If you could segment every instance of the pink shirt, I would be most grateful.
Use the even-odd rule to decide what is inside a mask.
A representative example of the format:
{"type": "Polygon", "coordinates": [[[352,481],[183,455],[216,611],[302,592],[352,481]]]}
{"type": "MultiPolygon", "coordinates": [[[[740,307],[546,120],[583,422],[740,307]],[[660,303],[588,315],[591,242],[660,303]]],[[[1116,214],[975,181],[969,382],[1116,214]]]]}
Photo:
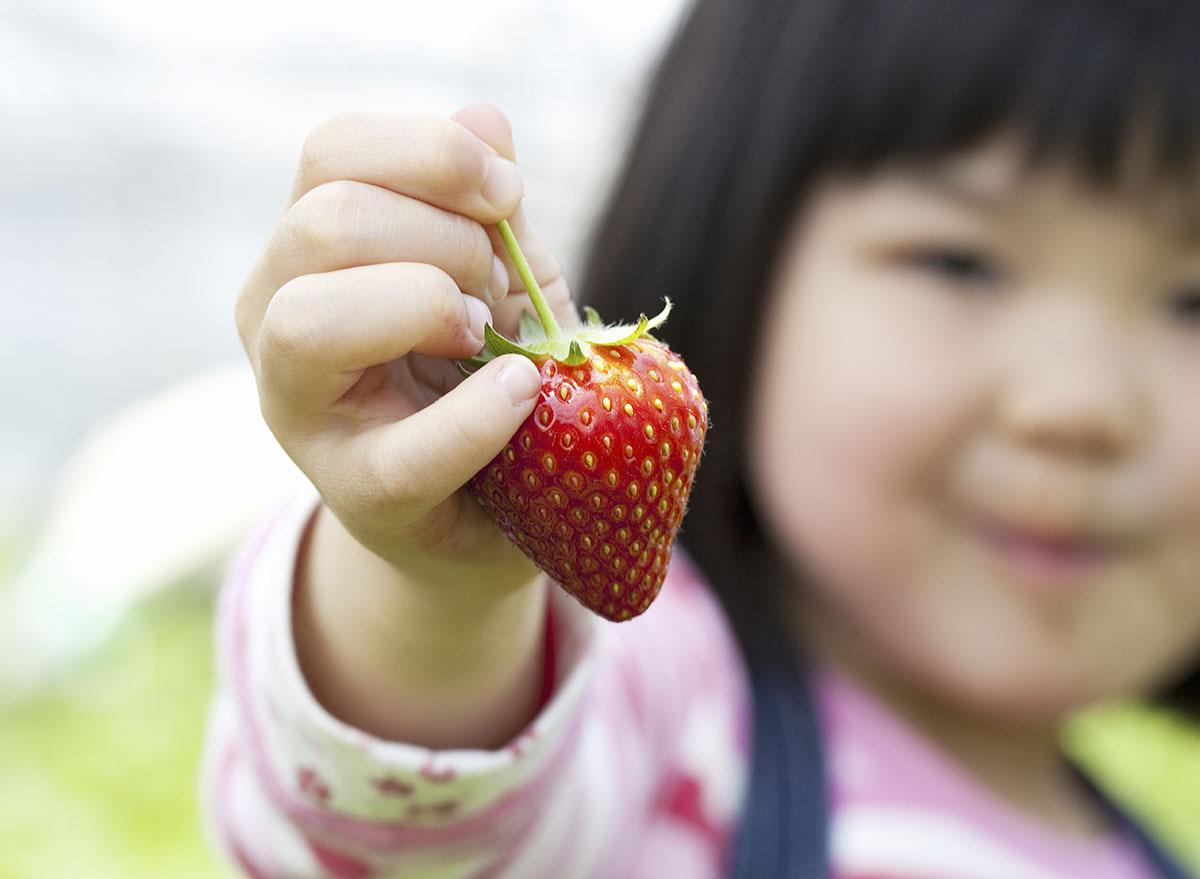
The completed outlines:
{"type": "Polygon", "coordinates": [[[1073,840],[1050,830],[987,793],[962,770],[847,677],[824,668],[814,676],[815,692],[826,752],[833,823],[831,843],[835,879],[884,876],[894,879],[942,876],[1041,879],[1076,877],[1091,879],[1149,879],[1157,874],[1127,837],[1115,834],[1094,840],[1073,840]]]}
{"type": "MultiPolygon", "coordinates": [[[[250,877],[337,879],[376,877],[596,879],[716,878],[725,875],[747,777],[750,705],[746,673],[721,608],[686,560],[678,558],[657,601],[642,617],[615,625],[596,618],[557,589],[551,599],[552,680],[547,702],[530,726],[501,750],[438,751],[374,738],[329,716],[309,693],[296,660],[290,625],[291,586],[298,543],[317,499],[307,494],[283,509],[248,541],[231,568],[221,596],[216,635],[220,682],[212,710],[203,772],[205,810],[212,842],[250,877]]],[[[1153,876],[1124,837],[1081,843],[1057,837],[993,800],[848,680],[827,672],[816,679],[816,693],[829,753],[833,874],[841,879],[1069,879],[1146,879],[1153,876]]]]}

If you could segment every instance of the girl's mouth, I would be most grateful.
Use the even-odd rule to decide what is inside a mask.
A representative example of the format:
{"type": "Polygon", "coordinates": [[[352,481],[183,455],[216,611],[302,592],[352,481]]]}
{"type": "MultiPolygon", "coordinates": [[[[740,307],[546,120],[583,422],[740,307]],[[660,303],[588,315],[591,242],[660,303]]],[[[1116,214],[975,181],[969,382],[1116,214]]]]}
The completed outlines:
{"type": "Polygon", "coordinates": [[[982,529],[983,538],[1004,567],[1020,579],[1036,587],[1051,589],[1079,588],[1092,581],[1113,556],[1113,547],[1108,542],[1082,537],[1047,538],[1003,526],[990,525],[982,529]]]}

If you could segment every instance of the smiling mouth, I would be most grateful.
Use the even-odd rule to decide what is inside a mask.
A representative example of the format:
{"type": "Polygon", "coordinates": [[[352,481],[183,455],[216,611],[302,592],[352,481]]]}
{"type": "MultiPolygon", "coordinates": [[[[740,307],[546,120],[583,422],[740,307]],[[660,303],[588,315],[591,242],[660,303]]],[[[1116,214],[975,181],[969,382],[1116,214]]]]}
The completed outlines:
{"type": "Polygon", "coordinates": [[[990,525],[980,528],[985,541],[1003,567],[1020,579],[1037,587],[1059,589],[1081,587],[1092,581],[1115,555],[1115,547],[1109,542],[1083,538],[1049,538],[1030,534],[1002,526],[990,525]]]}

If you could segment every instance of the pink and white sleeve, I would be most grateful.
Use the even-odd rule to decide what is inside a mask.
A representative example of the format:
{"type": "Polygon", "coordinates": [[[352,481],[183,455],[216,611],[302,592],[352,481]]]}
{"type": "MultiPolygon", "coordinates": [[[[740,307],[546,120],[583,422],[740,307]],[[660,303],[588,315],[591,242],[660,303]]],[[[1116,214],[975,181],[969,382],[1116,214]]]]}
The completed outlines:
{"type": "Polygon", "coordinates": [[[204,815],[213,844],[247,876],[277,879],[360,879],[390,877],[548,877],[720,876],[740,801],[746,750],[746,689],[737,655],[715,602],[683,561],[676,565],[656,604],[637,621],[607,625],[554,589],[549,619],[552,683],[545,705],[531,724],[502,749],[439,751],[375,738],[332,717],[314,700],[300,672],[290,634],[291,589],[297,549],[317,498],[305,495],[282,509],[244,545],[223,586],[216,628],[219,682],[210,717],[202,779],[204,815]]]}

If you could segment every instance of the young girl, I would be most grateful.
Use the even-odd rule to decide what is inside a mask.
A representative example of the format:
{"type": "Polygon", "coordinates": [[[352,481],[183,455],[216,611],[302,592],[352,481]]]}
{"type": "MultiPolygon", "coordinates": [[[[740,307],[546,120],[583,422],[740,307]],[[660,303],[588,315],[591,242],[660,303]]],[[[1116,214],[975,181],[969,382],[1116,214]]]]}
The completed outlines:
{"type": "Polygon", "coordinates": [[[485,319],[510,334],[527,303],[492,225],[507,216],[562,322],[577,318],[553,256],[525,221],[510,131],[498,110],[476,104],[446,120],[408,115],[346,115],[320,126],[306,144],[292,200],[238,300],[237,323],[258,376],[264,418],[317,489],[266,524],[231,569],[217,635],[223,675],[210,732],[206,801],[217,839],[250,877],[848,877],[1144,879],[1185,873],[1061,756],[1057,733],[1075,711],[1113,696],[1168,699],[1194,717],[1200,698],[1200,223],[1196,211],[1200,164],[1200,9],[1192,1],[700,0],[664,58],[594,251],[581,296],[612,321],[676,302],[663,335],[697,374],[713,412],[709,441],[669,580],[648,613],[624,625],[599,622],[539,575],[461,489],[531,412],[539,378],[527,360],[503,356],[461,382],[451,360],[477,351],[485,319]]]}

